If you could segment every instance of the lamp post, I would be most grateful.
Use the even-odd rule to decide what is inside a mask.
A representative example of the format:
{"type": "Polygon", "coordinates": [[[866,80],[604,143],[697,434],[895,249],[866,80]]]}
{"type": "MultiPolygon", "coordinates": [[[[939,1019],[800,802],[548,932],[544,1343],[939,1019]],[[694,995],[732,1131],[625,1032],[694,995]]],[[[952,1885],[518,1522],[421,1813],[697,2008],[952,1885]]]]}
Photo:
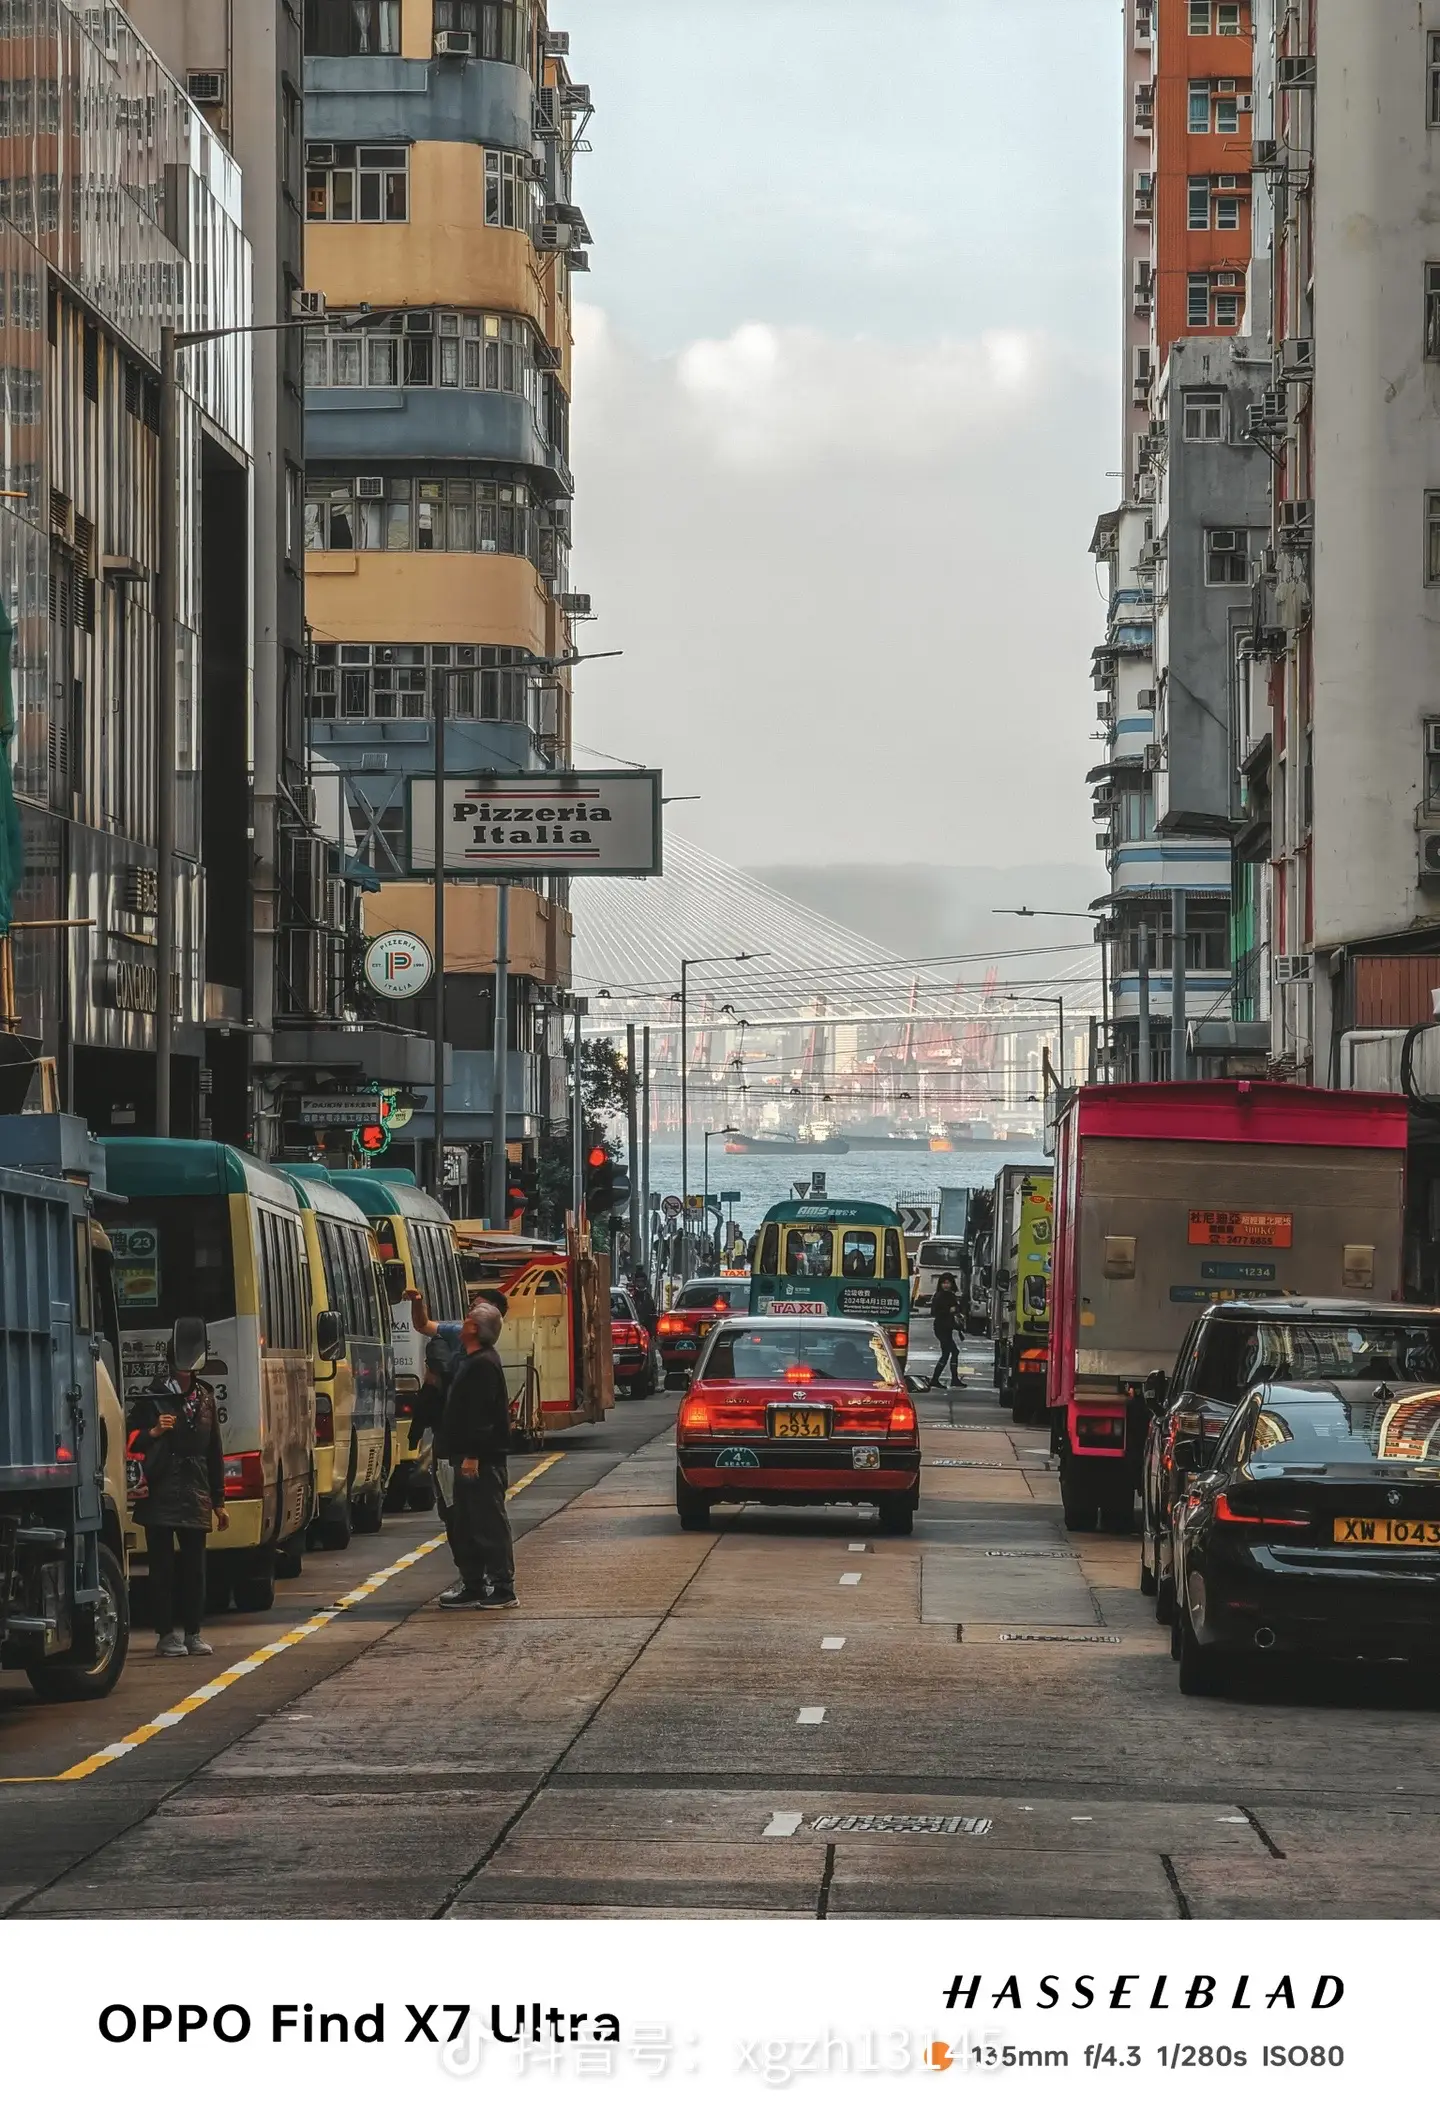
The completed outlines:
{"type": "Polygon", "coordinates": [[[680,1073],[682,1217],[681,1222],[681,1279],[690,1274],[688,1163],[688,974],[691,967],[744,962],[771,955],[767,952],[756,953],[742,951],[737,953],[681,959],[680,1015],[680,1073]]]}
{"type": "Polygon", "coordinates": [[[726,1137],[738,1133],[733,1125],[727,1125],[717,1129],[705,1129],[704,1136],[703,1194],[702,1220],[708,1218],[709,1180],[709,1145],[712,1138],[718,1136],[726,1137]]]}
{"type": "MultiPolygon", "coordinates": [[[[159,665],[156,726],[155,799],[158,905],[156,923],[157,989],[155,1135],[170,1135],[175,961],[174,857],[175,849],[178,682],[176,655],[179,566],[179,401],[178,352],[223,339],[314,328],[316,318],[296,318],[261,324],[252,323],[181,331],[162,324],[160,336],[160,406],[157,594],[156,601],[159,665]]],[[[349,313],[336,313],[335,322],[343,322],[349,313]]]]}
{"type": "MultiPolygon", "coordinates": [[[[1105,919],[1101,916],[1098,920],[1100,932],[1098,941],[1101,955],[1103,1046],[1108,1057],[1111,1036],[1108,943],[1105,919]]],[[[1017,909],[992,910],[992,913],[1028,918],[1042,917],[1098,921],[1094,910],[1074,911],[1036,910],[1022,907],[1017,909]]],[[[1063,1061],[1063,1005],[1062,1001],[1061,1043],[1063,1061]]]]}

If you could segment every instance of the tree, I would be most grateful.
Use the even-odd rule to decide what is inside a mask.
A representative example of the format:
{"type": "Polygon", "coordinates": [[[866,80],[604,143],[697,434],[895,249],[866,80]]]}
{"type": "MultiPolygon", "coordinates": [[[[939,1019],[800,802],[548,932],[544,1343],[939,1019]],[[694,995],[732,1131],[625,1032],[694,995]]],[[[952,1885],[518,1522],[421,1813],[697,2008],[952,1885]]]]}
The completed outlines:
{"type": "MultiPolygon", "coordinates": [[[[583,1123],[588,1142],[600,1137],[623,1162],[630,1079],[626,1057],[609,1038],[596,1038],[581,1041],[581,1099],[583,1123]]],[[[573,1209],[573,1167],[571,1137],[568,1125],[541,1125],[533,1217],[526,1220],[539,1234],[558,1235],[563,1231],[565,1213],[573,1209]]],[[[573,1070],[573,1043],[566,1043],[567,1078],[573,1070]]]]}

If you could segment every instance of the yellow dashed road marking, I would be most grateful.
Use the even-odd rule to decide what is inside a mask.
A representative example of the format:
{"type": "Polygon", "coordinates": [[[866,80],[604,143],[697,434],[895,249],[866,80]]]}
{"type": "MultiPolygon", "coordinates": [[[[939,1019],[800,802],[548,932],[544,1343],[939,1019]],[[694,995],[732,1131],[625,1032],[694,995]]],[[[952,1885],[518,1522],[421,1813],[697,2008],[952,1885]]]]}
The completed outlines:
{"type": "MultiPolygon", "coordinates": [[[[149,1721],[58,1774],[0,1778],[0,1785],[73,1782],[85,1779],[176,1726],[231,1687],[368,1599],[389,1581],[445,1545],[444,1534],[433,1537],[367,1577],[354,1588],[274,1640],[248,1654],[149,1721]]],[[[511,1500],[564,1457],[557,1451],[543,1459],[506,1492],[511,1500]]]]}

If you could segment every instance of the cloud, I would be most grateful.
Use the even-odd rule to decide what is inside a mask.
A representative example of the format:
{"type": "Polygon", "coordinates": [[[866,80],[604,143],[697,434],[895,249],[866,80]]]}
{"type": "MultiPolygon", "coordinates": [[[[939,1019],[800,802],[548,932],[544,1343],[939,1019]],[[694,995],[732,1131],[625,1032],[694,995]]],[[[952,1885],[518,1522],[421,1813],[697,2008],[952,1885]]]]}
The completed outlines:
{"type": "Polygon", "coordinates": [[[1090,741],[1088,655],[1100,616],[1087,542],[1107,494],[1102,475],[1120,384],[1046,336],[1006,329],[912,344],[753,321],[664,357],[641,353],[593,309],[579,318],[575,397],[576,587],[591,592],[599,619],[582,633],[582,648],[623,648],[624,658],[583,668],[577,682],[576,740],[665,768],[669,790],[703,796],[682,815],[686,837],[744,862],[909,861],[992,863],[1095,860],[1083,776],[1099,755],[1090,741]]]}

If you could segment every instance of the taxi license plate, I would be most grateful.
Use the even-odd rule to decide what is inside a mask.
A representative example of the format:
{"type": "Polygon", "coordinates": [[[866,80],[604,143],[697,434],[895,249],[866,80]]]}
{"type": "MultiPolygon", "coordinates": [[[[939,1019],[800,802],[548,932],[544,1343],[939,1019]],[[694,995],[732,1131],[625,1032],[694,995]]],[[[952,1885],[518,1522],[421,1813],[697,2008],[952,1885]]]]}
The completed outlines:
{"type": "Polygon", "coordinates": [[[1440,1521],[1428,1520],[1373,1519],[1357,1517],[1335,1518],[1334,1541],[1341,1545],[1377,1545],[1382,1546],[1440,1548],[1440,1521]]]}
{"type": "Polygon", "coordinates": [[[771,1408],[770,1414],[770,1436],[779,1439],[823,1439],[829,1436],[829,1412],[818,1408],[771,1408]]]}

